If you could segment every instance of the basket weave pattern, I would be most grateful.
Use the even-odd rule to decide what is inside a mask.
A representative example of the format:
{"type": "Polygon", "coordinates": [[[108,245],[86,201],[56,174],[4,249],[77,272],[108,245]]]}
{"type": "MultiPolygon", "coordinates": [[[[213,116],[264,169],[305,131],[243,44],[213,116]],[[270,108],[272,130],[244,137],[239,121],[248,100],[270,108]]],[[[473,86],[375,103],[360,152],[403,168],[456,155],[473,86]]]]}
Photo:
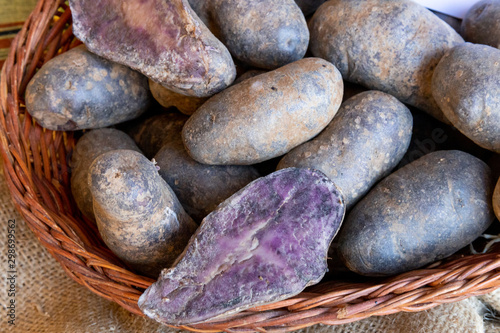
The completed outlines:
{"type": "MultiPolygon", "coordinates": [[[[96,294],[117,303],[132,313],[143,315],[137,305],[138,298],[154,280],[134,274],[104,245],[93,222],[86,219],[78,212],[70,191],[70,170],[68,163],[75,141],[71,132],[56,132],[43,129],[33,121],[24,106],[24,92],[27,84],[38,68],[55,56],[81,43],[72,34],[70,9],[63,0],[39,0],[38,4],[13,42],[10,52],[0,75],[0,152],[3,160],[4,174],[15,205],[39,240],[62,266],[70,277],[96,294]]],[[[384,315],[404,311],[421,311],[443,303],[455,302],[471,296],[488,293],[500,287],[500,247],[494,247],[492,253],[466,256],[454,260],[436,263],[424,269],[408,272],[381,282],[365,283],[326,282],[313,287],[293,298],[248,310],[215,322],[177,327],[184,329],[202,332],[226,331],[230,332],[243,331],[291,331],[320,323],[333,325],[351,322],[375,315],[384,315]]]]}

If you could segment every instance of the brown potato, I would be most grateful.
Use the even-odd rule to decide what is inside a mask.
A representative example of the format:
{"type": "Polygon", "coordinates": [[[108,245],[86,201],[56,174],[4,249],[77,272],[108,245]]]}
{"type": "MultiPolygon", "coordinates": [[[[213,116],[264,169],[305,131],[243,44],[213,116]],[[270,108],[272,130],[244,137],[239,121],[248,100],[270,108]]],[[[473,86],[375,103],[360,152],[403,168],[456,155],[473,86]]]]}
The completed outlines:
{"type": "Polygon", "coordinates": [[[297,147],[284,156],[278,165],[278,169],[291,167],[312,168],[321,171],[335,183],[342,193],[347,209],[351,207],[368,192],[373,185],[388,174],[399,162],[407,150],[412,134],[412,115],[406,106],[394,97],[385,93],[377,91],[369,91],[360,93],[349,99],[341,105],[339,111],[330,124],[315,138],[297,147]]]}
{"type": "Polygon", "coordinates": [[[339,70],[345,80],[362,85],[370,89],[383,91],[394,96],[403,102],[423,110],[442,121],[448,122],[432,97],[431,82],[433,69],[447,50],[463,41],[459,34],[448,25],[421,5],[409,0],[367,0],[361,1],[339,0],[326,2],[316,11],[309,24],[311,35],[310,49],[314,56],[323,58],[333,63],[339,70]]]}
{"type": "Polygon", "coordinates": [[[71,161],[71,188],[73,196],[78,207],[85,216],[95,221],[93,206],[93,201],[88,181],[88,176],[91,164],[97,157],[106,152],[118,149],[125,149],[134,150],[140,153],[140,150],[131,138],[125,133],[115,129],[107,128],[103,128],[90,131],[83,135],[78,141],[72,154],[71,161]]]}
{"type": "Polygon", "coordinates": [[[455,127],[478,145],[500,154],[500,50],[489,46],[469,43],[463,43],[446,53],[436,67],[432,80],[434,98],[444,114],[455,127]]]}
{"type": "Polygon", "coordinates": [[[171,189],[159,175],[155,164],[136,151],[122,149],[107,152],[99,156],[91,165],[89,177],[89,182],[93,198],[94,210],[99,231],[106,245],[122,260],[141,273],[156,277],[162,269],[170,267],[183,250],[197,226],[185,212],[171,189]]]}
{"type": "Polygon", "coordinates": [[[278,69],[246,80],[225,90],[211,98],[196,111],[185,124],[182,133],[185,147],[192,158],[201,163],[219,165],[245,165],[258,163],[284,154],[293,148],[317,135],[331,120],[339,108],[343,93],[343,83],[339,72],[330,62],[316,58],[306,58],[282,67],[278,69]]]}

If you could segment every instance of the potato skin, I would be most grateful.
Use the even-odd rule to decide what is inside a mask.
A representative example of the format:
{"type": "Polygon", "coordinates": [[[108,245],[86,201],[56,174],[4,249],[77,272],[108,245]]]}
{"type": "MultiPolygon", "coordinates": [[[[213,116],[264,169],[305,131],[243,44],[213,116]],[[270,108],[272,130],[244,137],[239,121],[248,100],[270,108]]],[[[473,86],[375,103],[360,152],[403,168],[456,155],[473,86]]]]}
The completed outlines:
{"type": "Polygon", "coordinates": [[[196,110],[200,106],[208,99],[203,97],[198,97],[188,96],[172,91],[161,85],[149,79],[149,87],[154,98],[159,104],[166,108],[174,106],[182,113],[188,115],[192,115],[196,110]]]}
{"type": "Polygon", "coordinates": [[[482,161],[466,153],[459,151],[439,151],[424,156],[385,178],[358,203],[347,217],[337,240],[340,257],[349,269],[360,274],[373,276],[395,274],[418,268],[437,260],[447,257],[471,242],[485,231],[494,219],[491,201],[493,189],[493,181],[489,167],[482,161]]]}
{"type": "Polygon", "coordinates": [[[498,220],[500,220],[500,177],[496,185],[493,196],[493,205],[494,211],[498,220]]]}
{"type": "Polygon", "coordinates": [[[127,149],[141,152],[132,139],[125,133],[115,129],[107,128],[103,128],[90,131],[83,135],[78,141],[72,154],[71,161],[71,188],[73,196],[78,207],[85,216],[95,221],[93,206],[93,201],[90,188],[88,182],[88,176],[90,171],[90,167],[93,161],[100,155],[106,152],[118,149],[127,149]]]}
{"type": "Polygon", "coordinates": [[[327,2],[316,11],[309,24],[311,35],[310,48],[314,56],[323,58],[333,63],[339,70],[345,80],[365,86],[370,89],[383,91],[396,97],[401,101],[421,109],[442,121],[447,121],[433,99],[431,88],[432,71],[444,53],[453,46],[463,42],[462,38],[448,25],[422,6],[408,0],[389,1],[385,0],[372,0],[360,1],[340,0],[327,2]]]}
{"type": "Polygon", "coordinates": [[[284,154],[293,148],[317,135],[331,120],[339,108],[343,92],[343,83],[339,72],[330,62],[316,58],[306,58],[272,71],[246,80],[225,90],[211,98],[194,113],[186,123],[182,132],[184,144],[191,157],[201,163],[217,165],[245,165],[258,163],[284,154]]]}
{"type": "Polygon", "coordinates": [[[202,164],[197,162],[191,158],[185,149],[183,144],[180,129],[177,137],[165,142],[154,158],[159,168],[159,173],[176,194],[179,200],[186,211],[196,222],[201,222],[201,220],[211,212],[222,202],[252,181],[258,178],[259,174],[255,168],[251,166],[238,166],[228,165],[218,166],[202,164]]]}
{"type": "Polygon", "coordinates": [[[97,6],[93,1],[81,0],[71,0],[70,5],[72,14],[74,34],[93,52],[113,61],[123,64],[141,72],[149,78],[178,93],[199,97],[208,97],[226,88],[234,80],[236,73],[234,63],[228,50],[208,29],[190,7],[187,0],[126,0],[100,0],[97,6]]]}
{"type": "Polygon", "coordinates": [[[435,70],[432,81],[434,97],[445,115],[455,127],[481,147],[500,153],[500,50],[489,46],[465,43],[450,50],[441,60],[435,70]]]}
{"type": "Polygon", "coordinates": [[[363,197],[376,182],[388,174],[399,162],[404,155],[409,145],[412,133],[412,115],[406,106],[394,97],[385,93],[376,91],[367,91],[356,95],[342,104],[337,114],[329,125],[315,138],[297,147],[284,156],[278,165],[278,169],[290,167],[313,168],[321,171],[333,181],[342,192],[347,209],[353,206],[359,199],[363,197]]]}
{"type": "Polygon", "coordinates": [[[190,0],[192,7],[206,22],[211,31],[218,37],[236,59],[255,67],[267,69],[274,69],[303,58],[307,50],[309,39],[309,31],[303,13],[293,0],[274,0],[270,1],[260,0],[249,1],[245,0],[190,0]]]}
{"type": "Polygon", "coordinates": [[[485,44],[496,48],[500,48],[500,2],[496,0],[482,0],[473,5],[466,14],[462,22],[461,27],[462,35],[466,41],[478,44],[485,44]]]}
{"type": "Polygon", "coordinates": [[[106,245],[121,259],[140,272],[149,276],[157,276],[163,268],[170,267],[183,250],[197,226],[185,212],[172,191],[159,175],[155,164],[138,152],[124,149],[107,152],[101,155],[94,161],[90,168],[89,181],[94,201],[94,210],[99,231],[106,245]]]}
{"type": "Polygon", "coordinates": [[[79,46],[54,58],[45,64],[34,76],[27,87],[25,97],[27,112],[43,127],[51,130],[66,131],[99,128],[112,125],[136,118],[149,108],[151,98],[146,77],[122,65],[114,63],[89,52],[84,46],[79,46]]]}
{"type": "Polygon", "coordinates": [[[146,119],[132,128],[128,133],[134,140],[143,152],[145,156],[149,159],[153,158],[158,152],[164,144],[171,141],[175,141],[179,137],[183,127],[188,118],[187,116],[179,113],[172,112],[153,116],[146,119]]]}

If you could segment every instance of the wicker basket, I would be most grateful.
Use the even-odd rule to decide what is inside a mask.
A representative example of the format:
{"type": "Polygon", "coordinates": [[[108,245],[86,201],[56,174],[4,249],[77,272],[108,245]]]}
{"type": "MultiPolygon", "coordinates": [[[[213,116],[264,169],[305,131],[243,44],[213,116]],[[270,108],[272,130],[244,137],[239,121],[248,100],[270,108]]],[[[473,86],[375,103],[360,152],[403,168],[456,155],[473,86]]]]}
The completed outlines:
{"type": "MultiPolygon", "coordinates": [[[[26,86],[37,69],[56,55],[81,43],[73,37],[70,10],[63,0],[39,0],[38,4],[13,42],[8,58],[2,68],[0,86],[1,123],[0,146],[6,180],[15,205],[39,240],[62,266],[69,276],[95,293],[120,305],[134,314],[143,315],[137,305],[139,295],[154,281],[130,272],[106,247],[99,236],[95,224],[84,218],[78,211],[70,192],[68,160],[75,143],[72,132],[57,132],[45,130],[35,123],[25,110],[23,98],[26,86]]],[[[206,332],[223,331],[291,331],[320,323],[334,325],[356,321],[370,316],[391,314],[401,311],[421,311],[443,303],[453,302],[475,295],[489,293],[500,286],[500,246],[487,254],[462,256],[457,259],[436,263],[425,269],[412,271],[386,280],[375,280],[364,283],[326,282],[313,287],[293,298],[272,304],[251,309],[220,321],[179,327],[188,330],[206,332]]]]}

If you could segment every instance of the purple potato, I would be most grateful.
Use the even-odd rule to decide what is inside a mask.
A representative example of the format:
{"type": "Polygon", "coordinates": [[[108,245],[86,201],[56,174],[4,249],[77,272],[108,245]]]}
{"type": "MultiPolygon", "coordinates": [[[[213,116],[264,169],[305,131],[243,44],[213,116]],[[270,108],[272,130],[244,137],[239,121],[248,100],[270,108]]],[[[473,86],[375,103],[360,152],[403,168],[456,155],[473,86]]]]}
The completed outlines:
{"type": "Polygon", "coordinates": [[[311,35],[310,49],[313,55],[330,61],[338,68],[345,80],[362,85],[370,89],[383,91],[396,97],[402,102],[419,108],[442,121],[448,122],[433,99],[431,85],[432,71],[446,51],[463,41],[459,34],[448,25],[421,5],[408,0],[369,0],[361,1],[340,0],[327,2],[318,9],[309,23],[311,35]]]}
{"type": "Polygon", "coordinates": [[[173,325],[193,324],[244,310],[252,307],[282,300],[300,293],[304,288],[320,281],[327,269],[327,250],[341,223],[344,213],[344,206],[340,193],[332,182],[318,170],[288,168],[254,181],[222,203],[217,209],[206,217],[173,268],[163,271],[158,281],[149,287],[139,299],[138,305],[146,315],[162,323],[173,325]]]}
{"type": "Polygon", "coordinates": [[[152,100],[148,85],[147,78],[125,66],[107,60],[90,52],[82,45],[60,55],[47,62],[33,77],[27,87],[25,96],[26,108],[32,117],[43,127],[51,130],[66,131],[100,128],[116,124],[139,117],[144,112],[148,109],[152,100]]]}
{"type": "Polygon", "coordinates": [[[492,206],[493,180],[490,169],[484,162],[469,154],[455,150],[430,153],[398,170],[381,181],[356,205],[347,217],[337,239],[339,254],[342,260],[349,269],[362,275],[377,276],[396,274],[418,268],[451,255],[477,238],[487,229],[494,219],[492,206]]]}
{"type": "Polygon", "coordinates": [[[257,0],[250,1],[246,0],[190,0],[193,9],[202,19],[216,36],[224,43],[235,58],[242,62],[255,67],[272,70],[303,58],[307,50],[309,39],[309,31],[303,13],[293,0],[275,0],[271,1],[257,0]]]}
{"type": "Polygon", "coordinates": [[[336,184],[343,194],[347,210],[369,191],[373,185],[388,174],[397,165],[404,155],[409,145],[412,133],[412,115],[406,106],[394,97],[385,93],[377,91],[367,91],[356,95],[342,104],[337,114],[329,125],[315,138],[295,148],[286,155],[278,165],[278,169],[293,167],[313,168],[322,171],[336,184]]]}
{"type": "Polygon", "coordinates": [[[226,48],[208,29],[193,11],[186,0],[130,0],[126,1],[116,0],[101,0],[97,1],[79,0],[71,0],[70,5],[73,18],[73,29],[76,36],[94,53],[137,70],[169,89],[185,95],[200,97],[208,97],[226,88],[235,79],[236,71],[230,54],[226,48]]]}
{"type": "Polygon", "coordinates": [[[214,96],[202,105],[187,121],[182,132],[184,144],[190,156],[200,163],[216,165],[250,165],[281,156],[300,144],[315,136],[329,124],[339,108],[343,92],[343,83],[340,73],[331,63],[319,58],[305,58],[272,71],[253,77],[233,86],[214,96]]]}
{"type": "Polygon", "coordinates": [[[455,127],[478,145],[500,154],[500,50],[489,46],[469,43],[464,43],[455,47],[445,54],[435,69],[432,81],[434,98],[444,114],[455,127]]]}
{"type": "Polygon", "coordinates": [[[484,1],[479,1],[472,6],[466,14],[462,22],[461,29],[462,35],[466,41],[478,44],[485,44],[496,48],[500,48],[500,1],[496,0],[482,0],[484,1]]]}
{"type": "Polygon", "coordinates": [[[131,138],[125,133],[115,129],[107,128],[103,128],[90,131],[83,135],[78,141],[72,154],[71,165],[71,188],[73,196],[78,207],[84,215],[93,220],[95,220],[93,208],[93,200],[88,182],[88,178],[90,167],[94,160],[103,153],[113,150],[122,149],[134,150],[140,153],[140,150],[131,138]]]}
{"type": "Polygon", "coordinates": [[[99,232],[109,249],[126,263],[139,272],[148,276],[156,277],[162,269],[170,267],[182,252],[191,236],[195,232],[197,225],[185,212],[174,193],[160,176],[154,163],[136,151],[121,149],[104,153],[95,159],[90,168],[89,183],[93,198],[94,211],[99,232]]]}
{"type": "Polygon", "coordinates": [[[202,164],[197,162],[191,158],[185,149],[183,144],[180,129],[176,138],[164,143],[162,147],[154,157],[159,169],[159,173],[175,193],[186,211],[196,222],[200,222],[206,216],[216,208],[219,204],[252,181],[259,177],[257,170],[252,166],[220,165],[222,166],[202,164]]]}

